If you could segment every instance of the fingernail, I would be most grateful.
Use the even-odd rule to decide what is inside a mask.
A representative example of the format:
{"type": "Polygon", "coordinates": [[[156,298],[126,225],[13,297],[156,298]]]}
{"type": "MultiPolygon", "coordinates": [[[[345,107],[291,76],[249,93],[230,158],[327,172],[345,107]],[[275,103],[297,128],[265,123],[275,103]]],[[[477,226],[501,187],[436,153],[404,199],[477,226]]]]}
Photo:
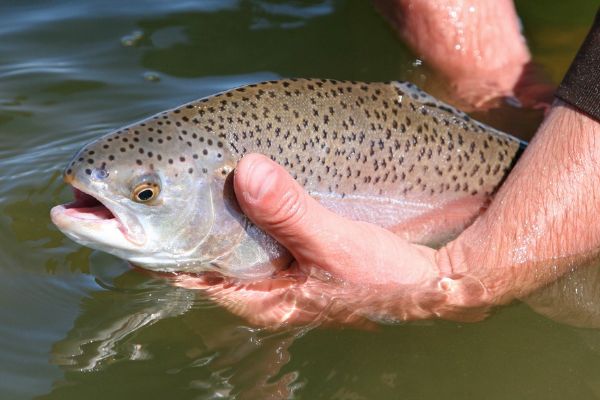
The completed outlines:
{"type": "Polygon", "coordinates": [[[247,200],[251,202],[260,202],[264,196],[272,187],[276,179],[275,168],[269,161],[257,161],[251,167],[247,178],[246,185],[247,191],[243,194],[247,200]]]}

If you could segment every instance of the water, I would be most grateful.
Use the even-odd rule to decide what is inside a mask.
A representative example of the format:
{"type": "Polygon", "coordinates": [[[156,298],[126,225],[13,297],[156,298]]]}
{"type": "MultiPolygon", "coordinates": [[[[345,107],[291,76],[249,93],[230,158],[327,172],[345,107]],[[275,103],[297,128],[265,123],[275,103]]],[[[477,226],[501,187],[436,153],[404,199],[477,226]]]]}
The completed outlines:
{"type": "MultiPolygon", "coordinates": [[[[74,245],[53,227],[47,214],[52,205],[70,200],[70,191],[61,182],[60,172],[71,155],[83,144],[101,133],[178,104],[244,83],[289,76],[367,80],[432,79],[367,2],[352,0],[274,1],[261,0],[135,1],[92,0],[0,1],[0,323],[0,399],[127,399],[138,398],[217,399],[221,398],[378,399],[414,398],[559,399],[600,397],[600,333],[557,324],[532,312],[527,306],[517,303],[501,309],[482,324],[459,324],[440,321],[381,327],[374,331],[324,328],[271,332],[252,327],[213,304],[200,293],[183,290],[129,268],[124,261],[74,245]]],[[[518,5],[535,59],[542,64],[557,83],[591,23],[596,6],[595,0],[519,2],[518,5]]],[[[507,127],[527,139],[541,118],[538,112],[507,110],[481,116],[497,126],[507,127]]]]}

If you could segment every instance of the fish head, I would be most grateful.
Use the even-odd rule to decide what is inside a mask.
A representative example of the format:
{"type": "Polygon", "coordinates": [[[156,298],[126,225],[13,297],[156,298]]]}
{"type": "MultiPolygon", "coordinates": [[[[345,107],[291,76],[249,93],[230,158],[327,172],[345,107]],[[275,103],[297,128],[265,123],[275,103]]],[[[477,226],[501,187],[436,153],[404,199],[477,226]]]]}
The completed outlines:
{"type": "Polygon", "coordinates": [[[75,202],[54,207],[51,212],[52,221],[66,235],[80,244],[113,254],[140,266],[162,271],[182,271],[202,263],[208,264],[233,248],[244,237],[246,220],[237,207],[231,187],[227,182],[234,165],[221,142],[211,135],[199,136],[172,129],[165,125],[167,121],[159,113],[159,117],[109,134],[87,145],[76,154],[65,170],[63,179],[74,188],[75,202]]]}

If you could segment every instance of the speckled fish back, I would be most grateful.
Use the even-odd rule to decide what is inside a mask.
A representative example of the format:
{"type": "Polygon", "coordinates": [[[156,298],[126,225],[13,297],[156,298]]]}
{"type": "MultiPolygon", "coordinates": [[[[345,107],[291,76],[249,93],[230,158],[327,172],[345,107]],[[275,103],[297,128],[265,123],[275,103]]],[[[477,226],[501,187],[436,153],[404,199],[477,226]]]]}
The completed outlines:
{"type": "Polygon", "coordinates": [[[413,198],[432,196],[456,197],[466,195],[491,194],[508,171],[519,148],[518,140],[472,119],[467,115],[425,93],[412,84],[404,82],[364,83],[330,80],[294,79],[263,83],[235,89],[198,102],[189,114],[190,122],[206,132],[214,132],[229,143],[232,153],[239,157],[248,152],[258,152],[268,155],[291,171],[294,177],[309,190],[340,195],[365,194],[413,198]]]}
{"type": "Polygon", "coordinates": [[[108,168],[116,157],[135,157],[139,165],[151,163],[152,168],[180,168],[183,173],[206,174],[223,167],[223,175],[229,170],[222,165],[234,163],[248,152],[262,153],[286,167],[298,181],[311,192],[334,196],[373,196],[425,200],[432,198],[449,200],[467,195],[490,195],[504,178],[519,151],[520,141],[472,119],[467,115],[425,93],[408,82],[366,83],[320,79],[286,79],[249,85],[217,94],[159,114],[142,122],[101,138],[104,143],[102,154],[85,156],[74,159],[66,174],[78,163],[90,162],[90,168],[108,168]]]}

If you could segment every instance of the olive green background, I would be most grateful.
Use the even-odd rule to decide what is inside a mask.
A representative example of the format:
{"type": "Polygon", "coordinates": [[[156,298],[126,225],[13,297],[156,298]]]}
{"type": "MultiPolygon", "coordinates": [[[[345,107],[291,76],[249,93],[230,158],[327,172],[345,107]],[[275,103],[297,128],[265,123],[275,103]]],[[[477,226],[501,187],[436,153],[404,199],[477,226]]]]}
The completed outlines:
{"type": "MultiPolygon", "coordinates": [[[[52,226],[48,213],[52,205],[70,200],[70,190],[61,182],[61,171],[71,155],[87,141],[114,128],[187,101],[242,84],[281,77],[324,77],[362,80],[435,79],[404,46],[366,0],[281,1],[241,0],[116,1],[112,0],[0,1],[0,399],[214,399],[218,398],[383,399],[587,399],[600,397],[600,332],[559,325],[533,313],[526,305],[517,303],[504,307],[483,323],[459,324],[440,321],[381,327],[375,331],[323,328],[270,332],[253,327],[212,304],[201,294],[174,288],[166,282],[130,269],[124,261],[74,245],[52,226]]],[[[593,18],[598,1],[521,1],[517,4],[535,61],[541,63],[556,84],[561,78],[593,18]]],[[[528,139],[541,119],[540,112],[512,109],[479,113],[478,117],[528,139]]]]}

